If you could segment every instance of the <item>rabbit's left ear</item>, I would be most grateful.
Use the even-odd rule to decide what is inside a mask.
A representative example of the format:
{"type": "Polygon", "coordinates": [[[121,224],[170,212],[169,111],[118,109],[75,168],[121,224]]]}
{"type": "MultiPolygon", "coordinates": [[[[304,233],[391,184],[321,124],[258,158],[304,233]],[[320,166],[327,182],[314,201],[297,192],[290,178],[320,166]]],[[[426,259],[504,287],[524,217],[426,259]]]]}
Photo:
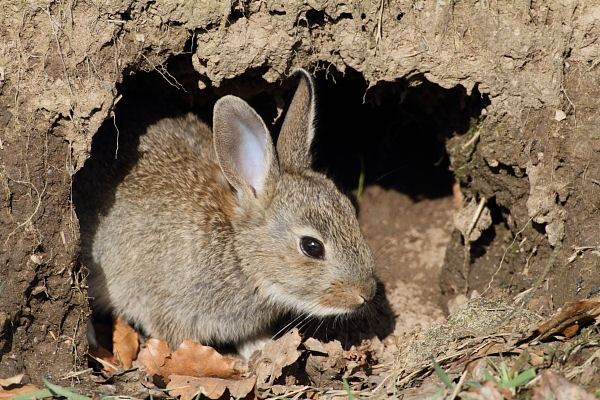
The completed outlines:
{"type": "Polygon", "coordinates": [[[213,115],[213,124],[214,146],[218,161],[222,171],[229,182],[238,192],[248,198],[258,198],[271,193],[279,176],[279,169],[270,133],[260,116],[243,100],[234,96],[225,96],[215,103],[213,115]]]}
{"type": "Polygon", "coordinates": [[[315,95],[314,82],[310,74],[303,69],[296,69],[293,74],[300,77],[300,81],[284,120],[277,143],[277,152],[281,168],[285,170],[295,171],[310,168],[312,162],[311,147],[314,136],[315,102],[315,95]]]}

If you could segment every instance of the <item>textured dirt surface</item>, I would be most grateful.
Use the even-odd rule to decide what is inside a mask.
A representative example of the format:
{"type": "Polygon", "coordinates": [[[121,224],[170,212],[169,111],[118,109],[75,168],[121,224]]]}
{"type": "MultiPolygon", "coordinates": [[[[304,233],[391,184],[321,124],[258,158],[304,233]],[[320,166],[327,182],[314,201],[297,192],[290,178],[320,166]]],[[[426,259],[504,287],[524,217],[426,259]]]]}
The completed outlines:
{"type": "MultiPolygon", "coordinates": [[[[600,224],[599,104],[600,100],[600,6],[593,2],[572,0],[539,2],[443,1],[353,2],[328,1],[288,2],[204,2],[202,7],[183,1],[114,0],[100,4],[85,1],[23,2],[8,0],[0,4],[0,180],[2,210],[0,214],[0,373],[2,377],[24,371],[37,383],[42,375],[61,376],[84,365],[87,307],[85,273],[78,261],[79,226],[71,200],[72,177],[90,156],[94,134],[99,142],[118,143],[119,128],[135,125],[139,130],[156,118],[192,110],[207,118],[215,98],[230,92],[248,99],[271,126],[277,127],[291,86],[284,78],[298,65],[315,72],[321,92],[319,130],[329,133],[317,144],[318,167],[330,171],[344,189],[355,190],[362,170],[369,185],[360,204],[362,224],[375,250],[392,308],[398,315],[396,333],[408,332],[407,326],[424,328],[439,320],[449,301],[475,290],[488,296],[511,297],[532,288],[525,300],[545,299],[544,311],[589,294],[600,282],[597,271],[600,224]],[[449,197],[453,179],[460,183],[465,205],[481,203],[493,222],[478,239],[467,244],[451,223],[454,206],[449,197]]],[[[108,144],[97,152],[113,153],[108,144]]]]}
{"type": "Polygon", "coordinates": [[[394,334],[400,336],[414,330],[425,330],[444,318],[440,288],[436,283],[441,271],[444,253],[452,230],[452,219],[454,204],[451,197],[415,201],[403,194],[393,190],[385,190],[378,186],[370,186],[365,192],[361,202],[360,222],[369,243],[375,252],[378,268],[377,274],[386,285],[387,297],[396,316],[394,334]]]}

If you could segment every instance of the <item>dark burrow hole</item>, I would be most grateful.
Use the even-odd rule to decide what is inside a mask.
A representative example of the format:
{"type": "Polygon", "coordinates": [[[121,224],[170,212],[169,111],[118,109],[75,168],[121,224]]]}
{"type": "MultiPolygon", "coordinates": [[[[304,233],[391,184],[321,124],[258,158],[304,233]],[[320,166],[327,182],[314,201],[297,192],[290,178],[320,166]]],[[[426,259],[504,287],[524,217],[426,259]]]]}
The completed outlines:
{"type": "MultiPolygon", "coordinates": [[[[365,186],[378,185],[405,193],[415,200],[436,198],[450,195],[454,179],[450,169],[445,144],[450,137],[466,133],[478,120],[482,110],[490,101],[475,88],[468,94],[463,86],[445,89],[419,75],[390,82],[380,82],[371,88],[360,73],[349,68],[343,74],[332,67],[316,71],[317,96],[317,132],[313,148],[315,157],[314,168],[325,172],[347,193],[357,190],[362,174],[365,186]]],[[[268,83],[261,77],[267,70],[262,68],[250,70],[238,78],[223,81],[218,88],[203,85],[211,82],[194,71],[189,54],[170,58],[167,67],[169,74],[154,72],[137,72],[125,77],[117,89],[122,98],[116,106],[113,117],[107,119],[93,138],[91,158],[75,177],[75,192],[86,193],[87,200],[110,204],[111,191],[99,193],[87,188],[92,181],[97,181],[102,178],[92,175],[90,165],[112,165],[126,159],[126,154],[136,146],[138,136],[151,124],[162,118],[194,112],[210,125],[212,117],[212,107],[217,99],[226,94],[236,95],[248,101],[262,117],[276,136],[297,83],[295,79],[288,79],[280,83],[268,83]],[[203,82],[202,89],[197,86],[199,81],[203,82]]],[[[367,328],[379,336],[385,336],[393,330],[393,317],[385,296],[380,301],[382,311],[386,316],[367,328]]],[[[361,338],[348,338],[345,342],[351,344],[361,338]]],[[[329,339],[336,336],[333,330],[328,330],[329,339]]],[[[76,195],[75,204],[77,210],[79,200],[76,195]]],[[[357,321],[351,323],[355,328],[357,321]]]]}

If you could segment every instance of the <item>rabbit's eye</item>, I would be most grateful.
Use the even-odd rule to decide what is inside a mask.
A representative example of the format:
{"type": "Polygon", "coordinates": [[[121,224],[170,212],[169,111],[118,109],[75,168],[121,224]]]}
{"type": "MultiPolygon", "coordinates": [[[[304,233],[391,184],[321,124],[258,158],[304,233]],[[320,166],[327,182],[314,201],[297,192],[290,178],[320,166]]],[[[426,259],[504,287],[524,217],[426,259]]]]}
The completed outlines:
{"type": "Polygon", "coordinates": [[[314,238],[310,237],[302,237],[300,241],[300,246],[303,253],[307,256],[312,258],[323,259],[324,257],[324,245],[318,240],[314,238]]]}

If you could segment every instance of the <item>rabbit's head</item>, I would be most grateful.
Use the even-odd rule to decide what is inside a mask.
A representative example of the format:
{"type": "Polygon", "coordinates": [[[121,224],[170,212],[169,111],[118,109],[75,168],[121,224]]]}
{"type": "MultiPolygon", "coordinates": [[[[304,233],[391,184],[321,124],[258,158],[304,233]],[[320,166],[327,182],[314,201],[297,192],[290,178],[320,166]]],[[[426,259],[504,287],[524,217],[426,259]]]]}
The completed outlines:
{"type": "Polygon", "coordinates": [[[234,244],[244,272],[258,295],[265,296],[284,308],[319,316],[346,314],[361,308],[373,298],[376,288],[376,282],[373,275],[374,261],[372,253],[360,231],[354,208],[350,202],[326,176],[311,169],[311,145],[314,135],[315,97],[313,80],[306,71],[299,69],[295,74],[300,76],[300,82],[284,120],[275,150],[269,132],[261,118],[245,101],[233,96],[222,97],[215,106],[213,123],[214,144],[219,164],[227,180],[236,192],[237,206],[231,212],[231,222],[235,237],[234,244]]]}

